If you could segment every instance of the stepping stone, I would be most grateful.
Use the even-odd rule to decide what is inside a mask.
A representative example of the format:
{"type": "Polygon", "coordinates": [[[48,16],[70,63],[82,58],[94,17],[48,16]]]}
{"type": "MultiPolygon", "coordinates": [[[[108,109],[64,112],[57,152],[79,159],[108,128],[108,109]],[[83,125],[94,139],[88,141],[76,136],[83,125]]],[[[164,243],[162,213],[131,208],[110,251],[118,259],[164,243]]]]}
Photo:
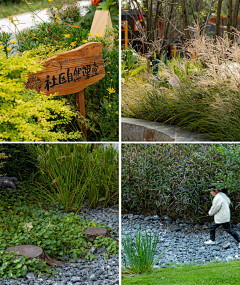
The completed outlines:
{"type": "Polygon", "coordinates": [[[230,248],[230,243],[228,243],[222,246],[224,247],[222,248],[226,249],[230,248]]]}

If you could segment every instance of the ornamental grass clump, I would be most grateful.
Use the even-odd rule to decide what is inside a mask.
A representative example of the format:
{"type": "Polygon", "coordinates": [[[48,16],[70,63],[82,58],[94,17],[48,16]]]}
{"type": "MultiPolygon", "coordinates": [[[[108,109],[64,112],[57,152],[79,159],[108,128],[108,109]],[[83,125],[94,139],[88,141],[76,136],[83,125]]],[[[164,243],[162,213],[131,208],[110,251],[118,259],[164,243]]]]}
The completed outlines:
{"type": "Polygon", "coordinates": [[[152,271],[153,266],[157,264],[163,254],[167,251],[169,247],[167,248],[156,257],[155,257],[157,250],[158,239],[158,235],[153,236],[151,232],[148,234],[146,229],[144,233],[140,230],[134,234],[134,238],[128,233],[124,236],[122,241],[123,251],[123,257],[124,265],[125,269],[133,273],[138,273],[136,274],[152,271]]]}
{"type": "Polygon", "coordinates": [[[70,144],[50,145],[46,144],[44,145],[29,145],[27,148],[32,155],[33,159],[37,157],[37,165],[39,172],[35,181],[39,188],[54,202],[58,202],[64,209],[66,213],[73,209],[76,213],[80,211],[83,206],[87,204],[92,208],[96,208],[99,202],[103,201],[105,207],[110,203],[118,202],[118,172],[118,153],[116,149],[111,146],[104,148],[100,146],[95,148],[91,151],[91,144],[70,144]]]}
{"type": "Polygon", "coordinates": [[[176,125],[190,131],[204,133],[212,139],[220,141],[239,141],[240,117],[239,118],[240,108],[240,47],[236,44],[230,45],[227,37],[222,39],[218,38],[215,45],[206,37],[201,36],[196,33],[195,37],[189,44],[188,51],[190,55],[194,55],[195,59],[174,59],[168,62],[167,66],[162,62],[159,63],[159,79],[152,75],[146,72],[142,73],[141,77],[137,76],[128,79],[122,86],[122,115],[126,117],[131,117],[150,120],[171,125],[176,125]]]}

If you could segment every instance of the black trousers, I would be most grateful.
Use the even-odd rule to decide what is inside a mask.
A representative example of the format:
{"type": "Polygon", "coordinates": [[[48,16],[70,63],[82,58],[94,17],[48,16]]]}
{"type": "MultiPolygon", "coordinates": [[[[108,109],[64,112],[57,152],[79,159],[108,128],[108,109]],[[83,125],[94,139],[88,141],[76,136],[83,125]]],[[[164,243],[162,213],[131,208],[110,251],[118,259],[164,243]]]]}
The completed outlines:
{"type": "Polygon", "coordinates": [[[210,227],[210,239],[213,241],[215,241],[215,231],[219,226],[223,226],[223,227],[226,231],[228,233],[234,237],[237,242],[240,242],[240,238],[238,234],[232,229],[230,222],[219,224],[215,224],[217,223],[213,222],[210,227]]]}

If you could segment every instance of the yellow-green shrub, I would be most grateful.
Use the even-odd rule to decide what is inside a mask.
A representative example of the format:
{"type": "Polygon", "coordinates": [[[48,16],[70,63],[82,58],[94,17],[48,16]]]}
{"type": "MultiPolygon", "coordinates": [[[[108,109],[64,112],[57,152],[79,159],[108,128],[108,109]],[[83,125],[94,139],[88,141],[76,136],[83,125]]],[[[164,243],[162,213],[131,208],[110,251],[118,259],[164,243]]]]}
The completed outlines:
{"type": "Polygon", "coordinates": [[[8,58],[6,56],[3,50],[0,48],[0,141],[61,141],[73,139],[78,139],[82,136],[80,132],[70,133],[65,131],[64,126],[69,123],[76,114],[71,111],[69,107],[65,105],[65,102],[53,99],[54,95],[47,96],[43,93],[38,94],[35,90],[26,89],[24,84],[27,80],[29,73],[34,73],[40,71],[42,67],[39,58],[33,57],[31,53],[27,51],[22,54],[15,54],[8,58]]]}

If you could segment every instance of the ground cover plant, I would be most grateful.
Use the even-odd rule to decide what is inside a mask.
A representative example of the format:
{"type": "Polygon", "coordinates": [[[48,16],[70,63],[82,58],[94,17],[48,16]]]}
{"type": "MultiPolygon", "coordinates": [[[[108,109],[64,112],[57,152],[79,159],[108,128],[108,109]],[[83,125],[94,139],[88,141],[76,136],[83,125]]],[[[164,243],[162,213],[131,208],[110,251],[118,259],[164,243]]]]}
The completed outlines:
{"type": "MultiPolygon", "coordinates": [[[[10,21],[15,24],[17,33],[15,35],[3,32],[0,35],[0,39],[2,54],[1,58],[5,65],[14,65],[14,71],[10,74],[8,70],[2,73],[2,80],[8,88],[3,88],[2,92],[4,93],[0,98],[5,105],[1,113],[8,113],[10,117],[7,124],[0,123],[0,128],[3,127],[1,141],[60,141],[85,140],[81,132],[81,126],[84,122],[87,128],[88,140],[93,141],[114,141],[118,140],[118,104],[119,98],[118,81],[118,28],[108,29],[105,36],[102,38],[96,35],[94,39],[89,39],[91,25],[84,28],[80,26],[80,19],[75,18],[76,6],[71,11],[71,2],[68,10],[66,10],[64,1],[59,4],[51,2],[52,15],[53,21],[49,23],[42,22],[33,28],[22,31],[18,30],[17,23],[10,17],[10,21]],[[32,107],[36,98],[42,102],[42,97],[39,99],[37,93],[31,90],[25,91],[24,83],[27,81],[27,74],[31,72],[35,72],[41,68],[41,64],[48,58],[80,46],[90,41],[100,42],[103,43],[103,57],[105,72],[105,77],[101,80],[85,89],[86,120],[76,112],[76,105],[75,94],[63,96],[56,96],[52,95],[51,99],[57,102],[38,103],[42,106],[42,118],[38,118],[34,111],[37,107],[33,108],[32,114],[26,110],[32,107]],[[27,127],[26,133],[19,134],[19,128],[20,130],[25,123],[27,127]],[[21,65],[27,56],[29,57],[27,68],[21,65]],[[22,70],[24,70],[24,76],[20,82],[18,82],[18,77],[22,70]],[[21,100],[16,101],[14,95],[16,92],[20,93],[21,100]],[[60,118],[53,115],[56,111],[62,115],[60,118]],[[24,118],[18,123],[16,119],[16,116],[24,118]],[[13,80],[8,87],[9,79],[13,80]],[[16,86],[15,80],[19,89],[12,88],[16,86]],[[19,65],[16,66],[15,61],[19,61],[19,65]],[[48,106],[56,106],[55,110],[48,106]],[[25,92],[31,93],[26,97],[25,92]],[[58,111],[61,106],[62,112],[58,111]],[[30,62],[34,62],[33,67],[30,62]],[[5,95],[6,91],[10,94],[5,95]],[[12,108],[8,107],[13,104],[12,108]]],[[[37,16],[33,9],[29,7],[35,17],[37,16]]],[[[48,100],[45,95],[44,102],[48,100]]]]}
{"type": "MultiPolygon", "coordinates": [[[[194,223],[199,223],[210,222],[211,218],[207,217],[208,211],[211,206],[212,197],[209,193],[208,186],[212,185],[219,189],[226,188],[230,199],[238,202],[240,193],[239,192],[239,145],[235,144],[144,144],[127,145],[122,146],[122,207],[123,213],[130,213],[150,215],[155,214],[162,215],[166,214],[174,219],[180,218],[185,220],[189,220],[194,223]]],[[[238,223],[240,219],[238,205],[231,206],[231,217],[234,222],[238,223]]]]}
{"type": "MultiPolygon", "coordinates": [[[[116,185],[118,182],[117,174],[118,170],[114,167],[115,171],[113,175],[105,178],[108,175],[109,167],[104,170],[104,161],[108,166],[116,164],[117,159],[116,152],[110,147],[105,148],[99,147],[91,149],[91,144],[85,145],[68,145],[70,144],[58,145],[54,144],[52,149],[50,145],[29,145],[31,151],[29,157],[35,164],[35,171],[28,179],[24,178],[20,183],[18,189],[5,189],[1,190],[1,195],[0,208],[1,212],[0,229],[0,277],[7,278],[5,277],[15,278],[23,276],[28,272],[42,273],[48,276],[57,272],[45,263],[39,263],[38,259],[29,260],[24,256],[14,259],[12,253],[8,254],[5,250],[11,246],[26,244],[30,244],[42,247],[45,253],[57,260],[64,260],[63,256],[70,256],[74,259],[82,258],[92,260],[94,257],[90,250],[94,245],[97,249],[102,248],[108,249],[104,254],[104,258],[107,258],[118,253],[118,242],[110,237],[107,238],[99,237],[95,240],[89,239],[85,236],[84,230],[90,227],[99,227],[106,228],[111,234],[111,229],[105,224],[89,220],[88,217],[84,218],[78,214],[79,209],[73,203],[73,207],[69,208],[69,204],[63,203],[65,197],[59,198],[60,194],[69,195],[69,200],[73,199],[74,203],[81,202],[86,205],[93,206],[91,198],[95,201],[96,197],[88,196],[87,190],[84,197],[85,201],[81,200],[83,193],[75,192],[75,184],[68,177],[72,177],[80,184],[81,169],[76,159],[82,158],[77,152],[83,152],[82,159],[87,159],[86,150],[90,158],[94,156],[95,160],[91,159],[91,164],[98,161],[103,165],[100,167],[101,178],[93,191],[101,193],[98,197],[106,198],[102,207],[106,206],[117,201],[118,195],[109,196],[109,193],[118,192],[117,187],[111,188],[112,184],[116,185]],[[43,180],[47,177],[44,172],[57,180],[54,167],[50,167],[52,164],[60,168],[58,174],[61,174],[61,183],[64,183],[67,190],[63,193],[54,191],[54,187],[50,187],[48,191],[43,191],[42,187],[36,187],[40,183],[44,184],[43,180]],[[74,169],[70,167],[64,168],[63,164],[69,167],[68,160],[69,155],[69,160],[73,160],[75,166],[78,171],[79,177],[74,176],[74,169]],[[58,163],[54,161],[53,151],[59,155],[58,163]],[[105,155],[100,156],[99,153],[105,153],[105,155]],[[32,151],[36,147],[36,152],[32,151]],[[101,186],[106,188],[101,190],[101,186]],[[50,154],[47,160],[48,153],[50,154]]],[[[8,159],[7,155],[1,155],[1,162],[6,162],[2,165],[1,173],[8,159]]],[[[48,179],[45,183],[58,183],[48,179]]],[[[9,147],[5,147],[6,153],[9,147]]],[[[28,156],[24,156],[23,161],[28,156]]],[[[83,205],[77,205],[81,208],[83,205]]],[[[18,151],[19,147],[15,149],[18,151]]]]}
{"type": "Polygon", "coordinates": [[[217,285],[218,284],[237,284],[239,279],[239,261],[230,261],[232,262],[223,263],[217,262],[204,265],[189,266],[185,266],[181,268],[166,268],[135,276],[123,273],[122,284],[144,284],[148,285],[161,284],[193,285],[202,284],[202,285],[207,284],[217,285]]]}
{"type": "MultiPolygon", "coordinates": [[[[180,57],[167,61],[167,66],[164,59],[159,61],[159,70],[157,76],[147,71],[147,61],[143,66],[143,60],[138,60],[139,64],[135,64],[130,70],[122,69],[124,80],[122,86],[122,115],[126,117],[131,117],[150,120],[171,125],[177,125],[187,130],[191,131],[204,133],[212,139],[219,141],[239,141],[239,84],[240,48],[237,43],[232,44],[227,37],[221,38],[217,38],[215,44],[206,36],[201,35],[199,30],[195,29],[193,39],[188,41],[187,56],[183,59],[180,57]],[[127,75],[130,71],[131,76],[127,75]]],[[[126,64],[126,59],[122,58],[123,64],[126,64]]]]}

